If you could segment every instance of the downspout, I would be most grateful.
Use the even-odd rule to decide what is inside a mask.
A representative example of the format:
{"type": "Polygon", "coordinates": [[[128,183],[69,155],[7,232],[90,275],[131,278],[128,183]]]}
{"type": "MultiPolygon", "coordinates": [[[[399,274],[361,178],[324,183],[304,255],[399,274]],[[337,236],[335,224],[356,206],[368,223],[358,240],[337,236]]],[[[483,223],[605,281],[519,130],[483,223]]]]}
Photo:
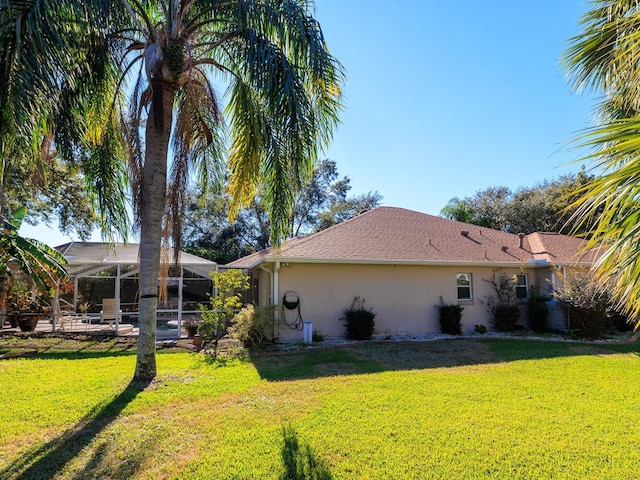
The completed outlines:
{"type": "Polygon", "coordinates": [[[274,312],[274,323],[275,321],[274,330],[274,339],[279,340],[279,328],[280,322],[278,304],[279,306],[279,278],[280,260],[276,259],[274,271],[274,280],[273,284],[274,292],[273,298],[274,312]]]}
{"type": "Polygon", "coordinates": [[[263,265],[261,265],[259,270],[263,270],[269,274],[269,294],[268,305],[272,305],[273,304],[274,294],[273,288],[274,280],[274,275],[272,270],[270,270],[263,265]]]}
{"type": "Polygon", "coordinates": [[[180,275],[178,289],[178,310],[177,314],[178,316],[178,326],[177,335],[180,339],[182,330],[181,331],[182,325],[181,327],[182,319],[182,311],[183,303],[184,271],[183,267],[181,265],[180,270],[180,275]]]}
{"type": "Polygon", "coordinates": [[[59,279],[56,279],[56,283],[53,300],[52,301],[52,332],[56,332],[56,325],[58,316],[61,316],[59,309],[59,291],[60,283],[59,279]]]}
{"type": "Polygon", "coordinates": [[[115,287],[115,335],[118,336],[120,317],[120,300],[121,302],[120,293],[120,286],[121,266],[119,263],[117,266],[117,273],[115,287]]]}
{"type": "Polygon", "coordinates": [[[73,311],[76,312],[78,311],[78,295],[79,277],[77,276],[75,277],[74,278],[74,283],[73,304],[73,311]]]}
{"type": "Polygon", "coordinates": [[[273,287],[274,291],[273,300],[273,305],[279,305],[279,277],[280,261],[276,259],[275,265],[274,274],[273,272],[274,278],[273,287]]]}
{"type": "Polygon", "coordinates": [[[263,265],[259,266],[261,270],[268,272],[270,283],[270,300],[269,304],[274,306],[274,316],[273,335],[273,339],[276,340],[279,338],[279,311],[277,307],[279,303],[279,275],[280,263],[278,259],[276,261],[274,270],[270,270],[263,265]]]}

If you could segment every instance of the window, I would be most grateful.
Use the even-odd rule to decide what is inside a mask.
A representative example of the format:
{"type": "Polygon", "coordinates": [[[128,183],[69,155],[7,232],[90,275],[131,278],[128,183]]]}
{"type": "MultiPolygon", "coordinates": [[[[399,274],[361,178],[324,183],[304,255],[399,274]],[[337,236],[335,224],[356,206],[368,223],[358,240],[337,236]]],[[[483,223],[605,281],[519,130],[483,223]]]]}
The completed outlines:
{"type": "Polygon", "coordinates": [[[528,295],[528,280],[526,274],[515,274],[515,291],[517,299],[526,299],[528,295]]]}
{"type": "Polygon", "coordinates": [[[472,294],[471,273],[457,273],[457,296],[458,300],[472,300],[472,294]]]}

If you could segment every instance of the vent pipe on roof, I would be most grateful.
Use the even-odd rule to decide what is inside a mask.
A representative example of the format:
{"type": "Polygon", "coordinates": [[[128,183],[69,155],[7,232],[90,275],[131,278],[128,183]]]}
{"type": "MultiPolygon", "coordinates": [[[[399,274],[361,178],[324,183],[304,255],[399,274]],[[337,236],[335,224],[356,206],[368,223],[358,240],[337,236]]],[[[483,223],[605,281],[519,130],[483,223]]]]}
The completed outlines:
{"type": "Polygon", "coordinates": [[[522,249],[523,249],[523,243],[525,235],[524,233],[518,233],[519,241],[519,248],[522,249]]]}
{"type": "Polygon", "coordinates": [[[503,252],[507,252],[508,248],[508,246],[502,246],[501,249],[503,252]]]}
{"type": "Polygon", "coordinates": [[[461,233],[461,235],[467,237],[469,235],[469,231],[465,230],[462,230],[461,233]]]}

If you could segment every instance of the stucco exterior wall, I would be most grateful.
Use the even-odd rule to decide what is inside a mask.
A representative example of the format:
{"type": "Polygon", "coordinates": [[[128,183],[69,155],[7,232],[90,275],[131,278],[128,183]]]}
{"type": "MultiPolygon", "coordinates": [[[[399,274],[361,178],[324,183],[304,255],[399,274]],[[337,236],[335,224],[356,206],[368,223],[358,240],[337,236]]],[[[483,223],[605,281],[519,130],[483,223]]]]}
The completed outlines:
{"type": "MultiPolygon", "coordinates": [[[[487,281],[494,272],[494,268],[384,265],[294,264],[282,264],[279,272],[278,304],[287,290],[296,290],[299,295],[303,321],[313,322],[313,329],[327,336],[344,336],[344,326],[340,319],[343,310],[350,307],[355,296],[365,299],[365,308],[372,308],[375,313],[376,335],[395,335],[433,333],[440,332],[440,328],[437,307],[441,296],[445,303],[458,303],[456,273],[472,273],[473,300],[460,302],[464,308],[462,318],[463,332],[473,331],[475,324],[483,324],[491,329],[492,323],[486,307],[486,298],[494,292],[487,281]]],[[[302,332],[280,325],[279,336],[281,340],[302,340],[302,332]]],[[[526,271],[530,284],[540,283],[545,274],[538,269],[526,271]]],[[[261,271],[261,291],[269,283],[266,272],[261,271]]],[[[509,275],[523,272],[518,268],[502,270],[509,275]]],[[[286,312],[287,316],[294,316],[296,312],[286,312]]]]}

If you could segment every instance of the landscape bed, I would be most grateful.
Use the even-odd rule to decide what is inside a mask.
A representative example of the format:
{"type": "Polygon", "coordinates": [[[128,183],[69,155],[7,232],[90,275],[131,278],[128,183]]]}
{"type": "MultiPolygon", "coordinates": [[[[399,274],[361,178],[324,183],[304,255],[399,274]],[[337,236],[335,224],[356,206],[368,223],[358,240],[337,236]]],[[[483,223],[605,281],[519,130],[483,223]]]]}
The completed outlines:
{"type": "Polygon", "coordinates": [[[577,343],[482,338],[405,343],[375,342],[282,354],[250,353],[246,357],[217,359],[180,348],[161,349],[158,354],[159,376],[149,385],[130,383],[135,363],[135,344],[128,339],[43,337],[31,338],[0,337],[0,351],[38,350],[34,356],[0,360],[3,414],[0,423],[0,478],[206,478],[227,479],[334,478],[636,478],[640,459],[639,344],[577,343]]]}

